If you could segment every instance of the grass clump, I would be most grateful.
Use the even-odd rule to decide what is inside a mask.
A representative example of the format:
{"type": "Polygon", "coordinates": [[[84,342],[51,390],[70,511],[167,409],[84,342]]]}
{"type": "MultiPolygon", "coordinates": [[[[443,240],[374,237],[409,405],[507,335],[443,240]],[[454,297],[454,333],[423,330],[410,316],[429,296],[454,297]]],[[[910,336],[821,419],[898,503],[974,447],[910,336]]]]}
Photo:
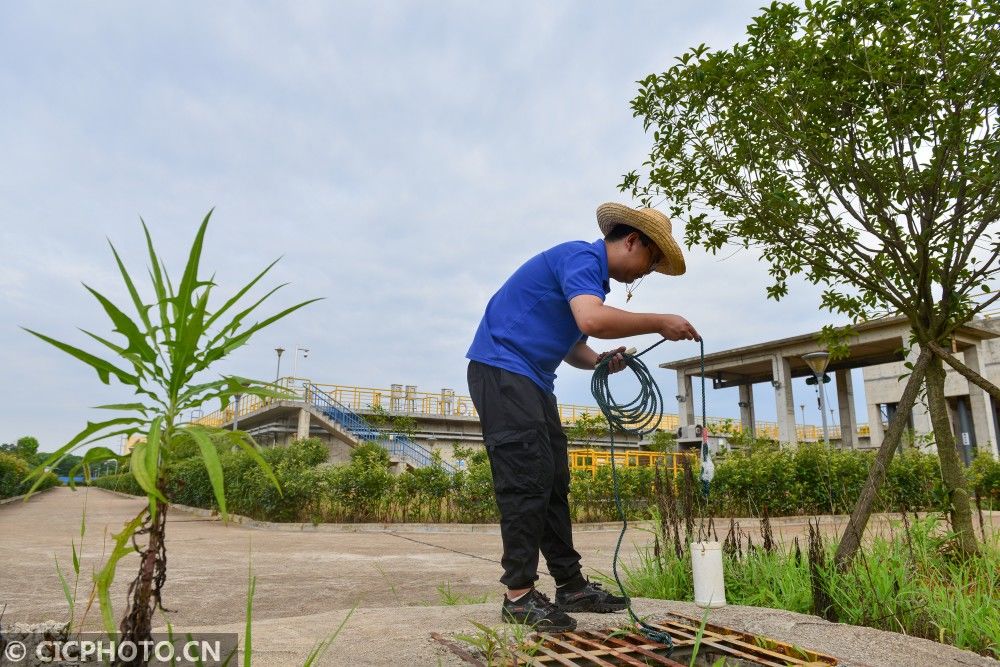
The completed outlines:
{"type": "MultiPolygon", "coordinates": [[[[920,518],[904,516],[888,535],[873,538],[845,572],[838,571],[832,563],[836,544],[822,544],[818,529],[811,532],[810,553],[804,553],[797,540],[783,547],[766,538],[755,545],[750,534],[733,522],[724,544],[724,571],[727,601],[731,604],[764,607],[816,614],[848,624],[867,626],[937,641],[1000,659],[1000,604],[996,601],[1000,585],[1000,542],[995,535],[983,538],[978,555],[963,560],[953,548],[953,537],[939,513],[920,518]]],[[[658,527],[653,547],[641,549],[634,564],[623,568],[625,587],[630,596],[693,601],[691,566],[689,555],[660,545],[669,541],[658,527]]]]}

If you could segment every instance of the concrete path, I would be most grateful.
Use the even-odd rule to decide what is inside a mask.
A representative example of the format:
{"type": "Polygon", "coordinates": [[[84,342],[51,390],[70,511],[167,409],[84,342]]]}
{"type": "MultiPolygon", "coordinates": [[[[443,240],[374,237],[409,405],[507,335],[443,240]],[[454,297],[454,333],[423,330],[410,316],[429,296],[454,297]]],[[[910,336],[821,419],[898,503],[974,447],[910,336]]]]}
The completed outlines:
{"type": "MultiPolygon", "coordinates": [[[[321,665],[457,665],[463,662],[429,638],[430,633],[475,632],[470,620],[496,626],[501,589],[498,583],[500,539],[495,527],[459,532],[435,532],[423,526],[406,532],[344,532],[258,529],[171,509],[167,534],[168,579],[163,598],[174,628],[185,631],[243,631],[249,560],[257,579],[254,609],[254,665],[300,665],[311,647],[335,629],[352,608],[357,608],[321,665]],[[483,604],[447,605],[448,600],[483,600],[483,604]]],[[[79,619],[90,593],[90,574],[112,546],[111,535],[140,510],[142,501],[99,490],[55,488],[28,501],[0,505],[0,608],[5,604],[4,623],[67,619],[67,607],[55,569],[55,558],[72,580],[71,540],[80,545],[80,518],[86,506],[86,534],[83,539],[81,579],[78,590],[79,619]]],[[[772,610],[730,607],[712,612],[710,621],[745,631],[761,633],[840,657],[848,665],[1000,665],[995,661],[937,644],[874,630],[833,625],[816,618],[772,610]]],[[[609,572],[618,529],[609,527],[602,530],[578,530],[574,538],[589,571],[609,572]]],[[[639,599],[636,611],[655,615],[672,610],[700,617],[701,613],[689,604],[639,599]]],[[[122,560],[111,598],[120,605],[137,564],[135,555],[122,560]]],[[[629,528],[622,551],[626,567],[637,548],[650,544],[650,533],[629,528]]],[[[581,627],[603,628],[624,620],[622,613],[608,616],[580,614],[581,627]]],[[[775,528],[788,539],[804,530],[803,520],[789,520],[775,528]]],[[[84,620],[88,628],[100,627],[96,602],[84,620]]],[[[543,576],[539,588],[552,592],[552,580],[543,576]]]]}

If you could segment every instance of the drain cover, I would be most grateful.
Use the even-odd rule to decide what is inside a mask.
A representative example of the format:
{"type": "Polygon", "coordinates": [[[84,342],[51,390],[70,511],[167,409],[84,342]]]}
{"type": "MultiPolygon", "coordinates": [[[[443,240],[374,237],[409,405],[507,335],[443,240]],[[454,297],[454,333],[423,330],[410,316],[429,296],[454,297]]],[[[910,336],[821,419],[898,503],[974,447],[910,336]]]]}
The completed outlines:
{"type": "Polygon", "coordinates": [[[559,633],[534,633],[516,646],[504,647],[493,656],[486,656],[434,632],[431,636],[468,663],[479,666],[494,665],[521,665],[543,667],[558,665],[566,667],[616,667],[624,665],[643,667],[656,666],[689,667],[697,643],[697,655],[694,664],[706,667],[823,667],[839,664],[836,659],[798,646],[712,624],[706,624],[698,642],[700,620],[677,614],[670,614],[660,622],[648,624],[670,635],[674,643],[673,650],[638,633],[617,629],[599,631],[581,630],[559,633]]]}

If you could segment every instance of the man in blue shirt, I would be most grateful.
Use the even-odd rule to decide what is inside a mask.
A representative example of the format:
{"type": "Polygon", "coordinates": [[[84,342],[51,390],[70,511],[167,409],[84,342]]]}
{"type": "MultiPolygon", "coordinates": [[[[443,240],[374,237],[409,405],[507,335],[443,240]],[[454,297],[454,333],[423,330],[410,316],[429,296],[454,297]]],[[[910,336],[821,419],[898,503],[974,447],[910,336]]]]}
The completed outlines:
{"type": "Polygon", "coordinates": [[[608,365],[612,373],[624,369],[623,347],[599,354],[588,345],[588,337],[614,339],[653,332],[670,340],[699,339],[693,325],[678,315],[629,312],[603,304],[612,278],[628,285],[654,271],[675,276],[685,272],[684,258],[673,236],[669,219],[657,210],[607,203],[597,208],[598,225],[605,237],[594,242],[577,241],[560,244],[526,261],[490,300],[467,355],[469,391],[480,417],[501,519],[503,583],[507,588],[501,615],[504,621],[526,623],[545,631],[572,630],[577,622],[566,611],[609,612],[623,610],[626,602],[582,576],[579,553],[573,547],[568,500],[569,480],[567,441],[561,425],[554,390],[555,371],[561,362],[589,371],[608,355],[615,355],[608,365]],[[540,550],[557,585],[555,605],[535,588],[540,550]]]}

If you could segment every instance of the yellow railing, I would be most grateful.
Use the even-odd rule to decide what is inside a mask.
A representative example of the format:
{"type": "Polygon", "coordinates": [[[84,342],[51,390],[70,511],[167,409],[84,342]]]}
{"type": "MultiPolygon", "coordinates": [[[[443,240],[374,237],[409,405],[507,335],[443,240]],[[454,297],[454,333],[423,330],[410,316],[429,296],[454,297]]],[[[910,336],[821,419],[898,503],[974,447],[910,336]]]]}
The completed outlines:
{"type": "Polygon", "coordinates": [[[257,411],[267,406],[272,401],[269,399],[263,399],[259,397],[251,395],[245,395],[240,398],[238,405],[238,409],[234,410],[234,406],[232,403],[224,409],[218,410],[192,420],[197,423],[209,426],[217,427],[232,421],[235,412],[238,419],[257,411]]]}
{"type": "MultiPolygon", "coordinates": [[[[379,409],[394,413],[428,416],[454,416],[478,419],[478,415],[470,397],[445,390],[438,393],[417,391],[412,385],[389,389],[360,387],[348,385],[311,383],[353,411],[363,412],[379,409]]],[[[558,404],[561,423],[572,424],[582,416],[597,417],[602,415],[598,407],[571,404],[558,404]]],[[[742,432],[742,425],[738,419],[709,416],[707,420],[710,433],[717,435],[742,432]]],[[[233,405],[216,411],[194,420],[199,423],[215,426],[231,422],[233,417],[233,405]]],[[[266,406],[271,401],[253,396],[243,396],[240,401],[237,417],[242,417],[266,406]]],[[[796,429],[798,441],[823,440],[822,428],[814,425],[798,425],[796,429]]],[[[280,386],[299,397],[303,395],[303,386],[310,383],[308,379],[286,377],[279,381],[280,386]]],[[[778,423],[770,421],[756,421],[756,435],[778,439],[778,423]]],[[[657,428],[667,431],[676,431],[679,425],[679,415],[664,413],[657,428]]],[[[839,439],[841,435],[840,426],[830,426],[830,438],[839,439]]],[[[859,424],[858,435],[869,436],[869,428],[867,424],[859,424]]]]}
{"type": "MultiPolygon", "coordinates": [[[[616,452],[614,459],[616,466],[620,465],[628,467],[664,465],[671,470],[675,477],[681,469],[683,459],[687,457],[693,462],[697,460],[697,453],[668,453],[626,450],[621,452],[616,452]]],[[[611,456],[609,451],[589,449],[579,449],[568,451],[570,470],[588,470],[594,475],[600,466],[610,465],[611,456]]]]}

